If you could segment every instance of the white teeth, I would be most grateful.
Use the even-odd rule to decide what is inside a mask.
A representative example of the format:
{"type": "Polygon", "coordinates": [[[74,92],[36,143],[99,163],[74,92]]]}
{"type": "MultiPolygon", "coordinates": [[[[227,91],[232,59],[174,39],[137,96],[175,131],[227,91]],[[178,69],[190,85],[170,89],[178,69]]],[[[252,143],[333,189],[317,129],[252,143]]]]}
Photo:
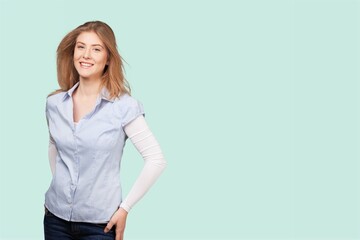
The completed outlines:
{"type": "Polygon", "coordinates": [[[80,63],[81,65],[86,67],[90,67],[94,64],[84,63],[80,63]]]}

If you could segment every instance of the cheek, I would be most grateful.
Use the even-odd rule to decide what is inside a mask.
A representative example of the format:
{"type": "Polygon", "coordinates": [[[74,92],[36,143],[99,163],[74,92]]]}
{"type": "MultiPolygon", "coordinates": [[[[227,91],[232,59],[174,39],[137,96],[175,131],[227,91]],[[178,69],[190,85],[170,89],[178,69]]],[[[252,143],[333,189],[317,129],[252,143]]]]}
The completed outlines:
{"type": "Polygon", "coordinates": [[[100,61],[104,64],[106,64],[107,60],[107,57],[105,55],[101,60],[103,61],[100,61]]]}
{"type": "Polygon", "coordinates": [[[108,58],[98,57],[93,59],[95,60],[95,61],[98,65],[99,66],[103,66],[104,65],[105,67],[107,59],[108,58]]]}
{"type": "Polygon", "coordinates": [[[101,56],[101,62],[105,64],[106,64],[108,56],[107,58],[107,54],[105,54],[101,56]]]}
{"type": "Polygon", "coordinates": [[[77,52],[79,51],[74,51],[73,59],[76,60],[80,58],[81,57],[81,53],[77,52]]]}

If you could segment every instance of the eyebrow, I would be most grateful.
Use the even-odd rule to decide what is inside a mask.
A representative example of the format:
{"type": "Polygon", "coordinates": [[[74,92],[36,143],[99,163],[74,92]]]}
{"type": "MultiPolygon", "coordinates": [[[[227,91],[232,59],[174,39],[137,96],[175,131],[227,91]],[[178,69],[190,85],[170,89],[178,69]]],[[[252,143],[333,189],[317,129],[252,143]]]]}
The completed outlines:
{"type": "MultiPolygon", "coordinates": [[[[105,48],[100,44],[93,44],[90,46],[101,46],[99,47],[105,48]]],[[[76,44],[80,43],[81,44],[86,45],[86,44],[80,41],[77,41],[76,44]]]]}

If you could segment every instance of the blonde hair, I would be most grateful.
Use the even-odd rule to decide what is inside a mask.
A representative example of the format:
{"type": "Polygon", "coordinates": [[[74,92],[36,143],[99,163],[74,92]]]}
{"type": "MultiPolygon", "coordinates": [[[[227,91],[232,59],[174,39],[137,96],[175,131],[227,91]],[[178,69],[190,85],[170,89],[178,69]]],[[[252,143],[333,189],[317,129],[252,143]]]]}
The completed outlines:
{"type": "Polygon", "coordinates": [[[109,92],[110,98],[113,99],[125,93],[131,94],[130,86],[124,76],[123,60],[118,51],[115,36],[111,28],[106,23],[99,21],[90,21],[79,26],[67,34],[60,43],[57,49],[57,77],[60,88],[50,93],[48,97],[54,94],[67,91],[75,85],[79,80],[79,75],[74,65],[73,60],[74,51],[77,37],[83,32],[95,32],[104,44],[107,51],[109,63],[104,70],[101,81],[101,87],[105,86],[109,92]]]}

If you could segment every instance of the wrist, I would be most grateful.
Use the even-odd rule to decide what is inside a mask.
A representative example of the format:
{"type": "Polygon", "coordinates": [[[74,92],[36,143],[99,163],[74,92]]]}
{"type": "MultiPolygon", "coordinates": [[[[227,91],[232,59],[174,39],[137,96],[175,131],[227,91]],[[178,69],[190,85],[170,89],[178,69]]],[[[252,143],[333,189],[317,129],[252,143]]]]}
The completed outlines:
{"type": "Polygon", "coordinates": [[[130,211],[131,207],[126,204],[126,201],[123,201],[119,206],[119,208],[121,208],[128,213],[130,211]]]}
{"type": "Polygon", "coordinates": [[[120,214],[127,216],[128,215],[128,211],[125,211],[127,210],[122,207],[121,206],[118,210],[120,214]]]}

